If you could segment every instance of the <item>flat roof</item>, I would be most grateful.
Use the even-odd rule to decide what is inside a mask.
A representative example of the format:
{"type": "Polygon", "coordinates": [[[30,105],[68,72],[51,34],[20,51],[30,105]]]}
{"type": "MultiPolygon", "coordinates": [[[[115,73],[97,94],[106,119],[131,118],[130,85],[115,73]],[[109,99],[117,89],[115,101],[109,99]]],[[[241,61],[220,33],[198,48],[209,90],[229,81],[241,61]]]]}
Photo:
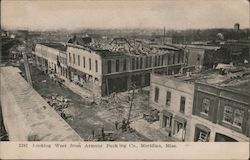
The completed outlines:
{"type": "Polygon", "coordinates": [[[32,133],[37,136],[39,141],[82,141],[82,139],[58,113],[50,106],[48,104],[25,80],[19,73],[21,72],[19,69],[11,66],[7,67],[0,67],[1,79],[1,97],[2,111],[4,119],[4,123],[8,129],[9,135],[17,141],[21,134],[24,137],[30,136],[25,134],[32,133]],[[22,125],[23,129],[16,132],[16,129],[21,127],[22,125]],[[14,105],[8,105],[9,101],[14,105]],[[4,102],[8,104],[4,105],[3,106],[4,102]]]}

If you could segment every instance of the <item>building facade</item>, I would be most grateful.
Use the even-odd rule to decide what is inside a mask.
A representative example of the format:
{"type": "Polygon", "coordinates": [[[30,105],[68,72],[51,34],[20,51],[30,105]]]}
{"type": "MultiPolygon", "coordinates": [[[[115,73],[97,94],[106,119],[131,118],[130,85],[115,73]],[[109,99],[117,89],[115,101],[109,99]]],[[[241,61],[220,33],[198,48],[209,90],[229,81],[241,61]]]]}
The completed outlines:
{"type": "MultiPolygon", "coordinates": [[[[67,44],[67,60],[70,74],[70,79],[79,83],[83,86],[89,86],[89,89],[94,90],[96,95],[101,96],[109,95],[113,92],[117,92],[124,91],[131,89],[131,85],[134,84],[139,87],[149,86],[150,82],[150,74],[152,71],[167,74],[175,74],[179,73],[181,68],[184,63],[184,54],[183,50],[175,48],[167,49],[165,48],[162,52],[154,54],[153,53],[143,54],[136,54],[127,52],[127,50],[121,50],[123,44],[119,43],[120,44],[112,44],[112,48],[114,45],[118,45],[119,49],[115,50],[102,49],[98,49],[93,47],[76,45],[77,44],[67,44]]],[[[152,50],[154,49],[159,50],[160,49],[152,46],[152,50]]],[[[129,43],[125,46],[129,47],[129,43]]]]}
{"type": "Polygon", "coordinates": [[[193,103],[194,91],[194,83],[176,78],[172,76],[166,76],[154,74],[151,75],[150,96],[150,105],[160,111],[160,126],[165,133],[176,141],[187,141],[189,138],[190,129],[191,125],[191,120],[193,103]]]}
{"type": "Polygon", "coordinates": [[[221,87],[216,86],[197,82],[195,86],[195,97],[193,109],[193,115],[191,128],[191,132],[190,134],[194,136],[190,137],[189,141],[205,141],[209,142],[230,141],[249,141],[249,109],[250,105],[249,100],[249,92],[240,92],[236,90],[231,88],[221,87]]]}
{"type": "Polygon", "coordinates": [[[67,69],[68,67],[67,65],[66,48],[63,44],[55,43],[40,43],[42,44],[37,44],[35,48],[34,55],[36,64],[40,69],[49,74],[54,73],[59,76],[63,78],[67,78],[68,77],[68,73],[67,69]]]}

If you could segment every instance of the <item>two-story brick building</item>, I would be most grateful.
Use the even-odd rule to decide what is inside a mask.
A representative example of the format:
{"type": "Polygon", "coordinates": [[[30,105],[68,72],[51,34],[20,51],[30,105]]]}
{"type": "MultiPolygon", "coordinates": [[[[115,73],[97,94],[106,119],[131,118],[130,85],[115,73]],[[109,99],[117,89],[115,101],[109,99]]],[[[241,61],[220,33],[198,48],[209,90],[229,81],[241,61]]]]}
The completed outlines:
{"type": "Polygon", "coordinates": [[[191,141],[189,142],[198,141],[208,142],[227,141],[249,141],[249,129],[250,123],[249,118],[250,102],[249,98],[250,94],[249,89],[250,84],[249,77],[250,72],[248,68],[246,68],[234,73],[229,73],[226,75],[222,75],[215,71],[207,71],[197,74],[176,75],[170,76],[153,74],[151,75],[150,96],[150,105],[160,111],[160,124],[161,130],[165,131],[166,135],[172,137],[177,141],[191,141]],[[178,133],[181,131],[180,136],[178,133]]]}
{"type": "Polygon", "coordinates": [[[125,91],[129,89],[132,84],[134,84],[138,87],[148,86],[150,82],[150,71],[158,72],[168,74],[175,74],[179,73],[181,68],[184,63],[183,59],[184,57],[184,53],[182,49],[171,47],[164,47],[154,46],[151,48],[152,52],[142,53],[135,52],[135,48],[131,47],[130,44],[125,44],[127,41],[124,42],[119,42],[117,45],[118,49],[114,49],[116,44],[111,44],[112,49],[105,49],[94,47],[91,45],[79,45],[75,43],[71,43],[67,44],[67,59],[70,75],[70,79],[85,86],[89,86],[89,89],[95,91],[95,94],[99,96],[108,95],[114,92],[125,91]],[[123,44],[127,48],[122,48],[123,44]]]}
{"type": "Polygon", "coordinates": [[[248,80],[247,82],[232,86],[228,87],[202,82],[196,82],[195,89],[195,99],[193,109],[193,115],[191,129],[191,135],[195,135],[189,138],[190,141],[208,141],[212,142],[221,141],[249,141],[249,116],[250,102],[249,98],[250,96],[249,88],[250,84],[248,80]]]}

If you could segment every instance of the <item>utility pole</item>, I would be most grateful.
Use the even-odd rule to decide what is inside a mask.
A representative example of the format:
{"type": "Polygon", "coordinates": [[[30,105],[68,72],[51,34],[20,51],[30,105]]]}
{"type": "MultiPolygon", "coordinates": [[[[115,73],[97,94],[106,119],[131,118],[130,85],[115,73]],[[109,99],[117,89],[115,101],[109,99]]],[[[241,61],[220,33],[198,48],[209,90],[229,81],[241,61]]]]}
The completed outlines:
{"type": "Polygon", "coordinates": [[[133,83],[132,88],[133,89],[132,96],[130,106],[128,117],[127,122],[127,124],[130,124],[130,120],[131,112],[133,104],[134,94],[135,90],[135,86],[133,83]]]}

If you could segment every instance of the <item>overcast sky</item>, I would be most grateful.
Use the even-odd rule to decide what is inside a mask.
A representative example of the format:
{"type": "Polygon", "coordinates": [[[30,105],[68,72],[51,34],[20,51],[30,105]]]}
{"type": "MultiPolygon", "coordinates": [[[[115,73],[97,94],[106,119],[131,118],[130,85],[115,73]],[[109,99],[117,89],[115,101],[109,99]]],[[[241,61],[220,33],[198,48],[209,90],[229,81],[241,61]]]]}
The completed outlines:
{"type": "Polygon", "coordinates": [[[33,30],[61,29],[62,28],[68,29],[91,28],[163,28],[164,26],[168,29],[209,28],[232,28],[235,22],[240,23],[241,28],[247,28],[249,25],[249,5],[246,0],[174,0],[140,1],[103,1],[65,0],[15,0],[2,0],[1,5],[1,24],[4,28],[9,29],[23,28],[33,30]]]}

